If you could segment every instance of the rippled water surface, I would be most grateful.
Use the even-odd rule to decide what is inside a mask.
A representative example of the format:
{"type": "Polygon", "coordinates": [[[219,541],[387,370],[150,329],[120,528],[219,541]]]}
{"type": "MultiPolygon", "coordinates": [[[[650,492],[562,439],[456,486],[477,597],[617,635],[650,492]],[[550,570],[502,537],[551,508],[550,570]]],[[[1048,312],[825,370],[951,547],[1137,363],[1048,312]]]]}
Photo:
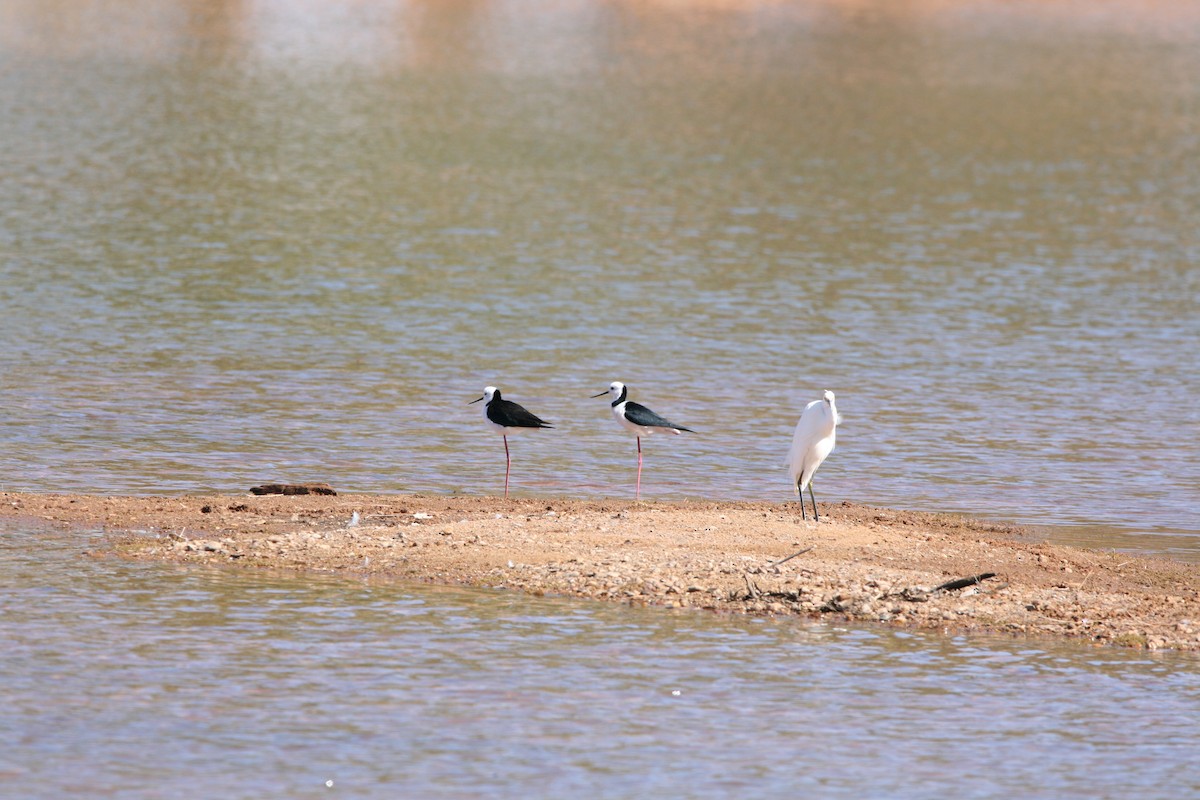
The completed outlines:
{"type": "Polygon", "coordinates": [[[8,0],[0,11],[0,477],[4,489],[150,493],[241,489],[264,480],[326,480],[347,491],[500,491],[504,448],[466,404],[492,383],[558,426],[514,443],[513,489],[524,494],[631,495],[636,448],[591,396],[619,378],[644,402],[700,434],[646,442],[645,497],[789,498],[782,462],[800,406],[833,388],[846,422],[817,482],[820,496],[1072,526],[1091,541],[1143,534],[1156,550],[1200,551],[1197,496],[1200,492],[1200,245],[1200,16],[1190,4],[1115,2],[465,2],[100,2],[8,0]]]}
{"type": "Polygon", "coordinates": [[[97,543],[86,536],[8,526],[0,537],[0,642],[0,798],[87,798],[708,797],[752,796],[913,797],[1179,798],[1200,793],[1200,671],[1194,658],[1102,648],[758,620],[469,591],[125,562],[82,555],[97,543]]]}
{"type": "MultiPolygon", "coordinates": [[[[1047,525],[1060,540],[1196,556],[1200,483],[1200,245],[1200,15],[1188,4],[1141,2],[537,2],[5,0],[0,22],[0,487],[17,490],[156,493],[240,489],[267,479],[326,480],[347,491],[499,492],[504,449],[467,403],[492,383],[558,426],[512,443],[517,493],[630,496],[636,452],[594,395],[619,378],[644,402],[700,433],[646,444],[645,497],[789,498],[782,460],[800,406],[833,388],[846,421],[816,484],[820,497],[969,512],[1047,525]]],[[[1194,659],[1063,645],[726,618],[474,592],[141,564],[85,557],[89,537],[13,527],[0,533],[0,798],[516,797],[1186,797],[1200,794],[1200,673],[1194,659]]]]}

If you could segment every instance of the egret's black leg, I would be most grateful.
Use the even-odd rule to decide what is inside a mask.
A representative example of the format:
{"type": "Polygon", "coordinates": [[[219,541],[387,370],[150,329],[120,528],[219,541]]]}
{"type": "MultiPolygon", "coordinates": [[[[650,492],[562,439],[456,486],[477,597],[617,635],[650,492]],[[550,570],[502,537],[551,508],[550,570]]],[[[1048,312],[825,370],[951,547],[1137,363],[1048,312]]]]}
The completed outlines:
{"type": "Polygon", "coordinates": [[[799,481],[797,481],[798,493],[800,497],[801,505],[802,516],[802,520],[806,520],[806,511],[803,498],[803,489],[799,487],[799,481]]]}
{"type": "MultiPolygon", "coordinates": [[[[815,521],[819,522],[819,515],[817,511],[817,507],[814,494],[813,496],[812,482],[810,478],[809,486],[810,498],[812,501],[813,508],[815,521]]],[[[802,504],[803,506],[803,498],[801,498],[802,504]]]]}

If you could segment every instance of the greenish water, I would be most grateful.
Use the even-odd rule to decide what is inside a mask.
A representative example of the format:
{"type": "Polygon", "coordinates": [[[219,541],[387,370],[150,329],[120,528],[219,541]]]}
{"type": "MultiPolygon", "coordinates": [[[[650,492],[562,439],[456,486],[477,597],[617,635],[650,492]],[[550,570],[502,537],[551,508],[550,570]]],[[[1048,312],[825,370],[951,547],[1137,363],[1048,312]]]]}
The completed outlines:
{"type": "Polygon", "coordinates": [[[700,434],[646,442],[645,498],[790,498],[782,459],[801,405],[833,388],[846,422],[816,484],[821,498],[964,512],[1064,527],[1099,545],[1140,541],[1183,555],[1196,552],[1200,453],[1200,277],[1195,220],[1200,218],[1200,25],[1189,7],[1134,3],[938,3],[354,2],[10,2],[0,12],[0,481],[10,490],[158,493],[240,489],[265,480],[326,480],[345,491],[501,491],[504,448],[466,404],[492,383],[559,427],[512,443],[514,492],[573,496],[632,496],[636,451],[594,395],[618,378],[643,402],[700,434]]]}

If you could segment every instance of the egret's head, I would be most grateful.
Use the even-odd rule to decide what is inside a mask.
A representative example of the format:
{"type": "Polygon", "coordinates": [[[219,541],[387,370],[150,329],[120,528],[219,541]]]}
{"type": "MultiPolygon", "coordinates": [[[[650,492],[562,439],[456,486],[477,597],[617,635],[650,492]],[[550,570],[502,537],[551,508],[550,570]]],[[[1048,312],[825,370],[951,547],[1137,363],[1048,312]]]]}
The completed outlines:
{"type": "Polygon", "coordinates": [[[826,390],[823,394],[823,400],[828,404],[833,405],[835,401],[835,395],[833,391],[826,390]]]}

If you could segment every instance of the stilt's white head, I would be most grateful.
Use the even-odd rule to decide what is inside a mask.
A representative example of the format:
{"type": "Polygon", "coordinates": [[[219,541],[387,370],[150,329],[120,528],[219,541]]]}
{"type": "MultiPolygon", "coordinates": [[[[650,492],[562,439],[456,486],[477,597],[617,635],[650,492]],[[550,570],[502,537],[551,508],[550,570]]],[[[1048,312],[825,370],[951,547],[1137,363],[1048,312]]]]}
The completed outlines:
{"type": "Polygon", "coordinates": [[[614,381],[609,385],[607,392],[602,392],[591,397],[601,397],[607,394],[614,400],[614,402],[620,399],[625,391],[625,385],[618,381],[614,381]]]}
{"type": "Polygon", "coordinates": [[[472,401],[468,404],[473,404],[484,400],[487,403],[491,403],[493,399],[499,391],[497,387],[491,386],[485,387],[483,396],[472,401]]]}

